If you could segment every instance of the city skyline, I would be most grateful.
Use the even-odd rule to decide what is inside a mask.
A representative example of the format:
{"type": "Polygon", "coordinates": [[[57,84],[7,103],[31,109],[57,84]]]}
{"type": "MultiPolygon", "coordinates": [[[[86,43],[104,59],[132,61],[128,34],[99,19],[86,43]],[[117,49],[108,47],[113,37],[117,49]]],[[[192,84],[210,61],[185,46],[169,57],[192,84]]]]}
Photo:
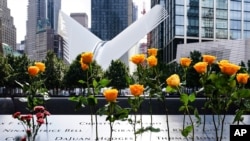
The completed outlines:
{"type": "MultiPolygon", "coordinates": [[[[28,0],[8,0],[7,3],[8,7],[11,11],[11,15],[14,19],[14,24],[16,28],[17,32],[17,38],[16,42],[19,43],[23,40],[25,39],[26,31],[27,12],[28,0]]],[[[88,15],[89,25],[90,27],[91,17],[90,13],[91,9],[90,10],[91,1],[89,0],[74,0],[74,2],[67,0],[60,0],[62,1],[61,10],[68,15],[70,15],[70,13],[76,13],[78,12],[85,13],[88,15]]],[[[138,5],[139,5],[139,12],[140,12],[142,7],[142,3],[145,1],[145,8],[148,9],[150,4],[150,0],[132,0],[138,5]]]]}

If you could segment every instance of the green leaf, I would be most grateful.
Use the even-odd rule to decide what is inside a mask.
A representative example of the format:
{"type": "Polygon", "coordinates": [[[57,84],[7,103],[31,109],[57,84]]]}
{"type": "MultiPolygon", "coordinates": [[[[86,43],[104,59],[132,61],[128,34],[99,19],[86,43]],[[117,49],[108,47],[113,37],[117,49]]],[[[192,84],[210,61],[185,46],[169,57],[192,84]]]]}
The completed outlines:
{"type": "Polygon", "coordinates": [[[187,126],[183,129],[185,130],[181,130],[183,131],[181,132],[184,137],[187,137],[192,130],[193,130],[193,126],[191,125],[189,126],[187,126]]]}
{"type": "Polygon", "coordinates": [[[235,80],[229,81],[231,83],[229,84],[231,88],[235,88],[236,86],[236,81],[235,80]]]}
{"type": "Polygon", "coordinates": [[[178,91],[176,89],[169,86],[166,87],[166,92],[169,93],[173,93],[178,91]]]}
{"type": "Polygon", "coordinates": [[[107,79],[103,78],[105,79],[101,79],[99,82],[99,83],[102,87],[106,87],[111,81],[107,79]]]}
{"type": "Polygon", "coordinates": [[[188,105],[189,97],[187,94],[181,94],[180,96],[180,100],[184,105],[188,105]]]}
{"type": "Polygon", "coordinates": [[[77,81],[82,84],[86,84],[86,81],[82,80],[77,81]]]}
{"type": "Polygon", "coordinates": [[[93,82],[93,86],[95,89],[98,85],[98,83],[94,78],[93,82]]]}
{"type": "Polygon", "coordinates": [[[98,103],[97,98],[96,98],[92,95],[90,95],[87,97],[88,105],[93,106],[97,104],[98,103]]]}
{"type": "Polygon", "coordinates": [[[250,98],[250,89],[241,89],[237,92],[239,92],[239,98],[250,98]]]}
{"type": "Polygon", "coordinates": [[[218,76],[214,73],[213,73],[209,75],[208,79],[211,79],[213,82],[216,81],[218,76]]]}
{"type": "Polygon", "coordinates": [[[160,129],[159,128],[155,128],[151,126],[149,126],[145,128],[143,127],[136,131],[135,134],[141,134],[148,131],[155,132],[160,132],[160,129]]]}
{"type": "Polygon", "coordinates": [[[197,120],[197,122],[196,122],[198,125],[201,124],[201,117],[199,115],[197,108],[195,108],[194,113],[195,116],[197,120]]]}
{"type": "Polygon", "coordinates": [[[185,111],[186,107],[187,106],[180,106],[179,109],[179,111],[185,111]]]}
{"type": "Polygon", "coordinates": [[[189,95],[189,100],[190,102],[194,102],[196,98],[195,94],[193,93],[189,95]]]}

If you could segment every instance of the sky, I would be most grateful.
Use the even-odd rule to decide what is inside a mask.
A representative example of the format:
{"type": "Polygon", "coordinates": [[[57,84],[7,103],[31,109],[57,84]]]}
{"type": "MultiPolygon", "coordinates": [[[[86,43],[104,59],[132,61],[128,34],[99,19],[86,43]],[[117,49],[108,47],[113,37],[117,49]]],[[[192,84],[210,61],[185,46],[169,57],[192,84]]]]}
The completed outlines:
{"type": "MultiPolygon", "coordinates": [[[[7,3],[8,7],[11,11],[11,15],[14,19],[14,24],[16,28],[17,34],[17,43],[20,43],[24,38],[26,33],[26,29],[27,13],[28,0],[7,0],[7,3]]],[[[70,15],[70,13],[82,12],[87,13],[89,19],[89,25],[90,25],[91,18],[90,15],[91,8],[90,10],[91,0],[60,0],[62,1],[61,6],[61,10],[65,13],[69,15],[70,15]]],[[[136,4],[139,4],[142,8],[143,2],[144,1],[146,1],[145,6],[145,7],[149,7],[148,5],[149,3],[150,5],[149,0],[133,0],[136,4]]],[[[139,11],[141,11],[141,10],[139,6],[139,11]]]]}

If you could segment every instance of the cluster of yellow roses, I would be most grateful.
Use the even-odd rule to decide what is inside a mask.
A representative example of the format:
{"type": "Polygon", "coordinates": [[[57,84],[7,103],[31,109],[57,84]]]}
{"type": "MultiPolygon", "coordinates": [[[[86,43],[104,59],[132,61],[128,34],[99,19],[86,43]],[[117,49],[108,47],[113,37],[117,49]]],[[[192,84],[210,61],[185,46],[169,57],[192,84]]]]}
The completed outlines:
{"type": "MultiPolygon", "coordinates": [[[[241,67],[232,63],[231,63],[227,60],[222,60],[218,62],[219,67],[221,72],[224,74],[231,76],[236,74],[237,72],[236,78],[237,82],[241,84],[246,84],[248,80],[249,76],[249,74],[247,73],[237,73],[240,69],[241,67]]],[[[211,65],[216,59],[216,57],[211,55],[203,55],[203,62],[199,62],[194,65],[195,70],[199,73],[205,73],[207,70],[207,65],[211,65]]]]}
{"type": "MultiPolygon", "coordinates": [[[[240,69],[241,67],[232,63],[231,63],[227,60],[222,60],[218,62],[218,65],[222,73],[230,76],[235,75],[237,72],[236,79],[239,84],[245,84],[247,83],[249,78],[249,74],[247,73],[237,73],[240,69]]],[[[204,55],[202,56],[203,60],[202,61],[197,63],[193,66],[197,73],[198,72],[199,74],[203,74],[207,72],[207,70],[208,66],[213,64],[215,62],[216,58],[215,56],[209,55],[204,55]]],[[[176,74],[174,74],[167,79],[167,84],[172,87],[177,87],[180,83],[180,79],[178,75],[176,74]]],[[[192,60],[189,58],[181,58],[180,61],[180,65],[185,68],[190,66],[192,60]]]]}
{"type": "Polygon", "coordinates": [[[149,66],[152,67],[156,66],[158,62],[157,57],[156,59],[158,49],[154,48],[150,48],[149,50],[148,48],[148,53],[149,57],[147,58],[146,59],[145,54],[137,54],[131,57],[131,59],[130,59],[134,64],[139,65],[143,64],[145,61],[146,60],[149,66]]]}
{"type": "MultiPolygon", "coordinates": [[[[149,57],[147,57],[147,59],[145,54],[137,54],[131,57],[130,59],[134,64],[139,65],[143,65],[146,61],[148,65],[147,66],[152,67],[156,66],[158,61],[156,57],[158,49],[154,48],[150,48],[149,50],[148,48],[148,53],[149,57]]],[[[202,61],[197,63],[193,66],[196,71],[200,74],[203,74],[207,72],[207,70],[208,66],[213,64],[215,62],[216,58],[215,56],[209,55],[204,55],[202,56],[203,60],[202,61]]],[[[241,67],[232,63],[231,63],[227,60],[222,60],[218,62],[219,67],[222,73],[223,73],[230,76],[235,74],[239,71],[241,67]]],[[[91,63],[93,58],[93,54],[90,52],[86,52],[82,54],[81,55],[81,59],[80,61],[82,69],[85,70],[89,68],[89,64],[91,63]]],[[[118,95],[118,90],[116,89],[108,89],[104,91],[104,95],[107,101],[112,102],[116,101],[116,99],[118,95]]],[[[180,84],[180,78],[178,74],[174,74],[169,77],[166,80],[167,85],[173,87],[178,87],[180,84]]],[[[129,86],[130,91],[132,95],[136,96],[140,96],[143,92],[144,90],[144,86],[139,84],[134,84],[129,86]]],[[[238,83],[242,84],[246,84],[248,80],[249,76],[248,73],[238,73],[236,76],[238,83]]],[[[180,65],[185,68],[189,67],[192,61],[190,58],[185,57],[180,59],[180,65]]]]}
{"type": "MultiPolygon", "coordinates": [[[[152,67],[156,66],[158,61],[157,58],[156,59],[158,49],[154,48],[150,48],[152,49],[148,49],[148,51],[149,57],[147,58],[146,59],[145,54],[139,54],[132,56],[130,60],[135,64],[138,65],[143,65],[145,61],[146,60],[149,66],[152,67]]],[[[116,89],[106,89],[103,94],[108,102],[115,102],[117,98],[118,94],[118,90],[116,89]]],[[[137,97],[143,94],[144,90],[144,86],[139,84],[134,84],[129,86],[130,91],[133,96],[137,97]]],[[[91,63],[93,54],[89,53],[83,53],[81,56],[81,61],[80,61],[82,69],[84,70],[88,67],[85,67],[85,64],[87,64],[91,63]]]]}
{"type": "Polygon", "coordinates": [[[41,62],[35,62],[34,64],[36,65],[30,66],[28,68],[28,74],[33,77],[35,76],[40,72],[44,72],[46,67],[45,68],[45,64],[41,62]]]}

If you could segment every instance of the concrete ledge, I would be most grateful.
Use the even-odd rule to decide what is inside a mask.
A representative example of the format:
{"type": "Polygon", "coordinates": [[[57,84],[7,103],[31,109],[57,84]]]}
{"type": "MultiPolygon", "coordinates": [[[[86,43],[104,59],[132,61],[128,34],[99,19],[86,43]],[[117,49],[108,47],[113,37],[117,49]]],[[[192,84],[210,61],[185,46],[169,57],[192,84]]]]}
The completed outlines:
{"type": "MultiPolygon", "coordinates": [[[[53,97],[47,101],[46,102],[44,106],[49,110],[51,114],[60,115],[87,115],[91,113],[89,108],[88,106],[78,109],[80,110],[75,110],[76,102],[71,101],[70,102],[69,97],[53,97]]],[[[15,111],[19,111],[23,113],[29,113],[26,108],[27,103],[19,101],[20,97],[15,97],[13,98],[0,98],[0,114],[11,114],[15,112],[15,111]]],[[[168,97],[167,99],[166,97],[166,105],[168,110],[168,114],[171,115],[175,115],[184,114],[178,110],[181,104],[179,98],[168,97]]],[[[156,99],[152,99],[151,103],[152,107],[152,110],[153,114],[158,115],[162,115],[166,114],[163,102],[156,99]]],[[[211,112],[202,110],[203,105],[206,99],[202,98],[197,98],[197,99],[194,104],[196,108],[198,108],[199,113],[202,114],[211,114],[211,112]]],[[[142,104],[141,109],[139,113],[147,115],[148,114],[150,114],[149,111],[150,108],[149,99],[145,99],[142,104]]],[[[120,97],[116,100],[118,101],[120,106],[124,108],[128,108],[130,107],[128,103],[127,97],[120,97]]],[[[103,106],[107,103],[104,97],[99,97],[98,100],[98,104],[95,109],[98,109],[103,106]]],[[[231,108],[227,114],[235,114],[235,109],[231,108]]]]}
{"type": "Polygon", "coordinates": [[[12,114],[14,111],[14,105],[12,99],[8,97],[4,98],[0,98],[0,114],[12,114]]]}

